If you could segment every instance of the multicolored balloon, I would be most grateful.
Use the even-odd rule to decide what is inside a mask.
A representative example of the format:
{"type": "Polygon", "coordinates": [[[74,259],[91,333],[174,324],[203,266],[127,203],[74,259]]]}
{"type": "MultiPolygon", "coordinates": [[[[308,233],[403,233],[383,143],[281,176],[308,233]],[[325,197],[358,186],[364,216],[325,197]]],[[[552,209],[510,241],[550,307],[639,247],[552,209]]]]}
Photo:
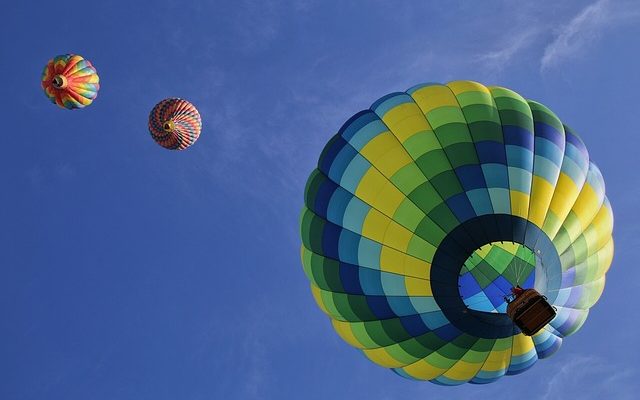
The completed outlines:
{"type": "Polygon", "coordinates": [[[99,77],[96,70],[90,62],[79,55],[69,54],[57,56],[49,61],[43,71],[41,85],[46,95],[52,102],[65,109],[70,109],[83,108],[91,104],[96,97],[99,89],[99,77]]]}
{"type": "Polygon", "coordinates": [[[368,109],[352,116],[326,146],[305,188],[305,206],[301,217],[302,259],[315,301],[330,318],[337,333],[348,343],[362,350],[370,360],[404,377],[448,385],[492,382],[503,376],[518,374],[557,351],[563,339],[577,331],[602,293],[613,255],[613,215],[600,170],[591,162],[583,141],[548,108],[502,87],[487,87],[471,81],[455,81],[446,85],[424,84],[382,97],[368,109]],[[558,309],[556,318],[532,337],[524,336],[505,313],[505,295],[517,285],[534,288],[558,309]]]}
{"type": "Polygon", "coordinates": [[[154,140],[163,147],[172,150],[182,150],[194,144],[200,135],[202,124],[200,115],[197,109],[188,101],[178,98],[168,98],[157,104],[152,110],[149,116],[149,130],[154,140]]]}

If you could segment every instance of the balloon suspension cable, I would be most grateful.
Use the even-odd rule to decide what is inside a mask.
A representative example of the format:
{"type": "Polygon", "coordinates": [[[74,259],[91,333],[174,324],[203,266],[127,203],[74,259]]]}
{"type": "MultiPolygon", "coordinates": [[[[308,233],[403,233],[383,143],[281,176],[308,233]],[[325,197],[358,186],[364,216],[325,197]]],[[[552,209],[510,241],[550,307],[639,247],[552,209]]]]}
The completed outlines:
{"type": "Polygon", "coordinates": [[[63,75],[57,75],[53,78],[52,83],[53,87],[57,89],[63,89],[67,87],[68,83],[67,78],[63,75]]]}

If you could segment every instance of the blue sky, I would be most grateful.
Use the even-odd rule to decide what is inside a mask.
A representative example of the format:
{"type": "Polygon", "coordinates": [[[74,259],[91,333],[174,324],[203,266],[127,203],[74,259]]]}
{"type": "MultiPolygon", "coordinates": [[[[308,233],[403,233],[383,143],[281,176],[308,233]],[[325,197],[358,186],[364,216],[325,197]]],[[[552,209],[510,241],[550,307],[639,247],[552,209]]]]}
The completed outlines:
{"type": "Polygon", "coordinates": [[[45,399],[344,399],[465,398],[527,393],[531,398],[554,399],[573,397],[631,399],[640,387],[636,339],[640,318],[635,293],[639,290],[640,274],[633,255],[640,245],[637,211],[640,183],[638,154],[640,4],[630,1],[490,1],[484,2],[290,1],[259,0],[230,2],[161,0],[140,2],[11,2],[4,5],[0,37],[0,68],[5,151],[0,158],[0,244],[0,399],[45,399]],[[466,385],[450,388],[405,380],[371,362],[336,336],[328,319],[315,305],[299,260],[298,218],[306,179],[324,144],[349,116],[367,107],[380,96],[424,82],[447,82],[458,78],[505,86],[547,105],[580,134],[603,173],[615,216],[616,254],[604,294],[580,332],[566,339],[559,353],[525,373],[487,386],[466,385]],[[48,102],[40,88],[40,72],[49,58],[68,51],[88,57],[99,71],[102,87],[93,106],[69,113],[48,102]],[[204,127],[197,145],[184,152],[168,152],[155,144],[146,130],[147,114],[156,102],[171,95],[190,99],[201,111],[204,127]]]}

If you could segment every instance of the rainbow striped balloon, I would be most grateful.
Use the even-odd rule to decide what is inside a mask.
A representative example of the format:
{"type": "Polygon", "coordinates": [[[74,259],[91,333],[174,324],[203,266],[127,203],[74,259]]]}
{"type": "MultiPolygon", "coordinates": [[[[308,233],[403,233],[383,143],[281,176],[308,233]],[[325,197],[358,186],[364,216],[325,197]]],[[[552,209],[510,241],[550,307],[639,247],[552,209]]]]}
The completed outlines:
{"type": "Polygon", "coordinates": [[[96,70],[90,62],[79,55],[69,54],[57,56],[49,61],[45,67],[42,76],[41,85],[45,94],[52,102],[65,109],[72,109],[83,108],[91,104],[96,97],[99,89],[99,77],[96,70]]]}
{"type": "Polygon", "coordinates": [[[149,116],[149,130],[154,140],[164,148],[174,150],[182,150],[194,144],[200,135],[202,124],[200,114],[193,104],[185,100],[178,98],[168,98],[158,103],[152,110],[149,116]]]}
{"type": "Polygon", "coordinates": [[[583,141],[548,108],[505,88],[484,86],[476,82],[458,81],[445,84],[425,84],[380,98],[370,108],[351,117],[325,147],[305,189],[305,205],[301,218],[302,260],[316,303],[330,318],[338,334],[374,362],[404,377],[448,385],[492,382],[505,375],[519,374],[558,350],[564,338],[579,330],[602,293],[613,255],[613,215],[600,171],[591,161],[583,141]],[[558,309],[555,319],[533,336],[525,336],[506,314],[505,297],[515,285],[534,288],[558,309]]]}

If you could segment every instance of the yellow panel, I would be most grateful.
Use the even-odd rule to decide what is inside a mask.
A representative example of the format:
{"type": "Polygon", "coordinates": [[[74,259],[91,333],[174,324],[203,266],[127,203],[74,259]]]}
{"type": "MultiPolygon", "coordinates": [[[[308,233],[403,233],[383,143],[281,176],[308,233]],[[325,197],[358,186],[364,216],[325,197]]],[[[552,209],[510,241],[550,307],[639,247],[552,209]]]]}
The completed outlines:
{"type": "Polygon", "coordinates": [[[399,206],[406,197],[403,193],[399,191],[395,185],[388,180],[385,185],[371,204],[371,205],[388,216],[393,216],[397,210],[399,206]]]}
{"type": "Polygon", "coordinates": [[[499,371],[507,368],[509,364],[511,351],[508,349],[496,351],[492,350],[490,353],[481,369],[484,371],[499,371]]]}
{"type": "Polygon", "coordinates": [[[369,168],[360,181],[356,189],[356,196],[363,200],[371,206],[373,201],[388,181],[381,173],[374,168],[369,168]]]}
{"type": "Polygon", "coordinates": [[[433,296],[431,288],[430,282],[423,279],[413,278],[414,277],[405,276],[404,278],[406,291],[409,296],[433,296]]]}
{"type": "Polygon", "coordinates": [[[416,379],[429,380],[433,379],[439,376],[447,370],[444,368],[437,368],[423,360],[420,360],[412,364],[403,367],[403,370],[408,374],[416,379]]]}
{"type": "Polygon", "coordinates": [[[511,214],[517,216],[527,219],[528,213],[529,195],[518,191],[510,190],[511,208],[511,214]]]}
{"type": "Polygon", "coordinates": [[[467,381],[473,378],[481,368],[482,363],[473,363],[462,360],[459,360],[456,364],[447,370],[443,375],[444,377],[455,380],[462,381],[467,381]]]}
{"type": "Polygon", "coordinates": [[[381,251],[380,260],[380,268],[382,271],[389,272],[402,275],[405,275],[404,266],[405,254],[393,249],[389,247],[383,247],[381,251]]]}
{"type": "Polygon", "coordinates": [[[612,237],[603,248],[599,250],[597,254],[598,260],[598,270],[595,276],[598,277],[604,276],[604,275],[609,269],[611,265],[614,253],[614,242],[612,237]]]}
{"type": "Polygon", "coordinates": [[[548,209],[557,217],[556,223],[547,227],[547,221],[545,221],[545,232],[548,233],[549,237],[555,237],[563,222],[569,213],[579,194],[580,190],[569,176],[564,173],[561,173],[555,187],[554,195],[548,209]]]}
{"type": "Polygon", "coordinates": [[[596,232],[595,239],[596,239],[594,243],[589,243],[590,254],[596,251],[605,245],[607,241],[611,238],[613,227],[613,216],[611,208],[606,205],[603,205],[591,224],[590,226],[594,227],[596,232]]]}
{"type": "Polygon", "coordinates": [[[572,209],[580,221],[582,229],[585,229],[589,224],[599,209],[603,201],[588,183],[582,189],[572,209]]]}
{"type": "Polygon", "coordinates": [[[422,88],[416,91],[411,95],[422,111],[425,114],[436,108],[444,106],[450,106],[459,107],[457,100],[451,91],[447,86],[437,85],[433,85],[422,88]]]}
{"type": "Polygon", "coordinates": [[[412,276],[424,279],[430,279],[430,274],[431,264],[423,260],[418,259],[409,255],[406,255],[404,267],[406,275],[412,276]]]}
{"type": "Polygon", "coordinates": [[[396,136],[400,142],[403,142],[411,136],[420,131],[428,131],[432,129],[421,110],[414,103],[404,103],[389,110],[382,118],[383,121],[392,132],[396,136]]]}
{"type": "Polygon", "coordinates": [[[462,80],[460,81],[456,81],[450,82],[446,85],[453,91],[455,95],[458,95],[465,92],[472,91],[480,92],[490,94],[489,90],[483,85],[479,83],[471,81],[466,81],[462,80]]]}
{"type": "Polygon", "coordinates": [[[340,337],[349,344],[354,347],[358,348],[362,348],[364,347],[353,334],[351,327],[351,323],[337,320],[331,320],[332,324],[334,328],[340,337]]]}
{"type": "Polygon", "coordinates": [[[392,148],[400,146],[399,142],[391,132],[387,131],[379,134],[368,142],[359,152],[372,163],[376,160],[381,157],[392,148]]]}
{"type": "Polygon", "coordinates": [[[525,354],[529,352],[534,348],[534,344],[532,338],[528,337],[521,333],[520,334],[513,336],[512,357],[521,355],[525,354]]]}
{"type": "Polygon", "coordinates": [[[364,349],[363,352],[369,359],[377,364],[387,368],[397,368],[402,367],[406,364],[402,362],[395,359],[387,352],[385,348],[377,348],[375,349],[364,349]]]}
{"type": "Polygon", "coordinates": [[[391,220],[386,216],[374,209],[371,209],[367,215],[363,223],[362,234],[365,237],[381,243],[384,241],[384,236],[388,226],[391,220]]]}
{"type": "Polygon", "coordinates": [[[384,236],[383,244],[387,245],[395,249],[405,252],[412,237],[413,233],[399,224],[394,221],[391,221],[384,236]]]}
{"type": "Polygon", "coordinates": [[[533,178],[528,219],[539,227],[543,227],[545,216],[554,193],[554,187],[546,180],[540,177],[534,175],[533,178]]]}
{"type": "Polygon", "coordinates": [[[413,162],[413,160],[402,146],[399,143],[396,147],[390,150],[384,155],[373,163],[386,177],[391,177],[399,170],[403,167],[413,162]]]}

